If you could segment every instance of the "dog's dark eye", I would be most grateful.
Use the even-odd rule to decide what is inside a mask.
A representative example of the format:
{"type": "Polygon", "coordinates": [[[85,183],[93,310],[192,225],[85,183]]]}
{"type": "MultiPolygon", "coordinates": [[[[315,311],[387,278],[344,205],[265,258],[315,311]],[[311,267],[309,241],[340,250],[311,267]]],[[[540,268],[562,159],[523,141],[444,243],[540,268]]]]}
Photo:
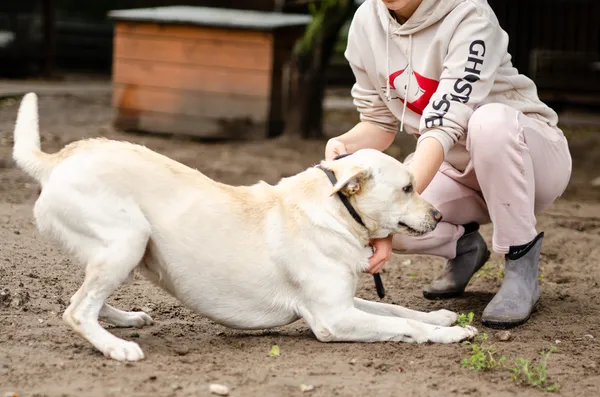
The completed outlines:
{"type": "Polygon", "coordinates": [[[411,193],[413,190],[413,185],[411,184],[408,185],[403,188],[403,191],[406,193],[411,193]]]}

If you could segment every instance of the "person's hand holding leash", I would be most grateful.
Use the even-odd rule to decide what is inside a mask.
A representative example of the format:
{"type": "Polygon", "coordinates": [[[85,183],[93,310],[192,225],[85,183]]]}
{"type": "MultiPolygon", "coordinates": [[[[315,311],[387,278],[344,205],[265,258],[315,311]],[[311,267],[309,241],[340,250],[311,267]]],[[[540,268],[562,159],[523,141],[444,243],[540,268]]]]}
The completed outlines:
{"type": "Polygon", "coordinates": [[[369,266],[368,273],[373,274],[379,273],[384,266],[391,257],[392,253],[392,242],[393,236],[391,235],[385,238],[371,240],[371,244],[373,247],[375,252],[369,261],[369,266]]]}

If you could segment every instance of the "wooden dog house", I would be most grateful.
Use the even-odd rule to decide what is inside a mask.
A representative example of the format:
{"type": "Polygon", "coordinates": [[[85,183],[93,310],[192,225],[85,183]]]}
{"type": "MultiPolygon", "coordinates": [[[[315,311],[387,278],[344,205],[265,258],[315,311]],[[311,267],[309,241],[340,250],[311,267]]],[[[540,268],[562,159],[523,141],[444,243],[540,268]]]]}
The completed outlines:
{"type": "Polygon", "coordinates": [[[204,138],[256,138],[277,136],[283,131],[284,82],[286,65],[290,58],[293,46],[310,21],[310,16],[269,12],[181,6],[110,11],[109,17],[115,21],[113,64],[113,104],[117,111],[115,126],[120,129],[162,133],[191,135],[204,138]]]}

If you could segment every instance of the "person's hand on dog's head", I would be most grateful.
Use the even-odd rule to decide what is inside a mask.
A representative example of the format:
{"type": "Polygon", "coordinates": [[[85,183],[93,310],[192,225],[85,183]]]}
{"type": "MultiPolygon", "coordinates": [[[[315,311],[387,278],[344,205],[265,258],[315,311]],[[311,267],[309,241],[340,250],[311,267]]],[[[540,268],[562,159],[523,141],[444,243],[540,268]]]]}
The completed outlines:
{"type": "Polygon", "coordinates": [[[325,150],[325,159],[329,161],[340,155],[347,154],[347,150],[346,145],[342,142],[334,138],[332,138],[327,142],[325,150]]]}

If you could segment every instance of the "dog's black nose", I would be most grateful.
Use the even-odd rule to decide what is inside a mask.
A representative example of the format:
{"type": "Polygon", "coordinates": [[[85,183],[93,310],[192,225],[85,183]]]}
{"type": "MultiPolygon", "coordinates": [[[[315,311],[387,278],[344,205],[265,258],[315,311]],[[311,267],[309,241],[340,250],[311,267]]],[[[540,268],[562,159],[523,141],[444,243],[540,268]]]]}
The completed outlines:
{"type": "Polygon", "coordinates": [[[440,222],[442,219],[443,218],[441,212],[440,212],[436,209],[434,209],[432,213],[433,218],[438,222],[440,222]]]}

